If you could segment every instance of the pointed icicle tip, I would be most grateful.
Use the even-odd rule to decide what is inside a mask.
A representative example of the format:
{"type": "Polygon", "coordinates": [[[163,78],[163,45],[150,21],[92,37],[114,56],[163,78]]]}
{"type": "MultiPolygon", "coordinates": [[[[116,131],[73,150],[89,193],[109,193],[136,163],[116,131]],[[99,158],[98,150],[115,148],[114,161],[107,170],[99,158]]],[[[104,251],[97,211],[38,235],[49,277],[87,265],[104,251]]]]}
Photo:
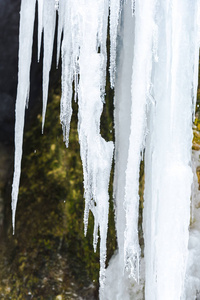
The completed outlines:
{"type": "Polygon", "coordinates": [[[15,235],[15,221],[16,209],[12,207],[12,223],[13,235],[15,235]]]}

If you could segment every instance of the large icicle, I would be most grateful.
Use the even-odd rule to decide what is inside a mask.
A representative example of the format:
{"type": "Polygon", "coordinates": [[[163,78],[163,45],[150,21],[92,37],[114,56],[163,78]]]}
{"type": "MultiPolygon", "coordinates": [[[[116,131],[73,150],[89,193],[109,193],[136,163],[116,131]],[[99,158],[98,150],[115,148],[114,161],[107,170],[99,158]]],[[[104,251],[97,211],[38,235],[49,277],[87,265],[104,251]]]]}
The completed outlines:
{"type": "Polygon", "coordinates": [[[46,112],[48,95],[49,79],[49,74],[51,67],[53,51],[54,41],[54,37],[56,20],[56,16],[55,1],[43,0],[43,16],[44,36],[43,34],[44,42],[44,50],[43,71],[43,103],[42,124],[42,131],[44,130],[45,116],[46,112]]]}
{"type": "Polygon", "coordinates": [[[132,83],[131,92],[132,96],[131,117],[131,127],[129,139],[129,144],[127,166],[126,172],[125,193],[124,207],[126,212],[126,223],[125,234],[124,251],[125,267],[130,273],[130,275],[138,281],[139,279],[139,270],[140,248],[138,240],[138,222],[139,200],[139,173],[141,157],[144,146],[146,115],[146,104],[149,96],[151,83],[152,51],[154,20],[154,13],[156,1],[152,0],[138,1],[135,1],[135,34],[134,53],[132,75],[132,83]]]}
{"type": "Polygon", "coordinates": [[[131,7],[132,5],[131,0],[127,0],[125,4],[122,7],[118,31],[117,44],[117,51],[116,55],[117,59],[116,63],[115,94],[114,102],[115,138],[115,168],[113,189],[115,208],[116,224],[116,228],[118,249],[112,258],[106,271],[106,279],[104,293],[103,291],[101,300],[119,299],[128,300],[132,299],[137,300],[143,300],[143,285],[140,281],[138,285],[133,278],[129,278],[129,273],[124,270],[124,235],[126,223],[126,219],[124,207],[125,187],[126,171],[128,155],[129,142],[131,119],[130,110],[131,112],[131,100],[132,66],[134,53],[133,48],[134,44],[135,22],[135,16],[133,16],[131,7]]]}
{"type": "MultiPolygon", "coordinates": [[[[102,112],[103,106],[101,91],[102,57],[102,52],[98,53],[98,45],[101,49],[101,38],[97,41],[97,37],[103,34],[97,30],[102,28],[104,17],[103,13],[106,11],[101,9],[101,1],[93,2],[93,0],[89,0],[80,7],[82,11],[82,20],[80,36],[82,37],[82,42],[80,48],[79,66],[80,70],[80,79],[78,95],[79,113],[79,134],[81,153],[81,157],[83,164],[85,196],[85,209],[84,220],[86,233],[89,210],[91,210],[94,216],[94,249],[96,249],[98,238],[98,229],[100,233],[100,286],[102,287],[104,283],[105,271],[106,246],[108,219],[108,207],[109,199],[108,192],[109,176],[111,167],[113,151],[113,146],[112,142],[106,142],[100,135],[100,117],[102,112]]],[[[107,5],[107,1],[103,2],[107,5]]],[[[104,33],[104,38],[106,37],[104,33]]]]}
{"type": "MultiPolygon", "coordinates": [[[[60,52],[59,46],[61,37],[62,30],[63,30],[62,55],[62,93],[60,105],[60,120],[62,125],[63,133],[63,138],[65,142],[67,147],[69,142],[69,134],[70,124],[72,113],[72,109],[71,105],[72,95],[73,69],[73,60],[74,52],[72,46],[72,38],[73,26],[71,20],[71,6],[64,1],[61,1],[60,5],[60,9],[64,10],[65,14],[61,11],[59,12],[58,37],[58,46],[57,51],[60,52]]],[[[57,63],[58,61],[58,52],[57,54],[57,63]]]]}
{"type": "Polygon", "coordinates": [[[153,88],[153,96],[155,103],[150,104],[148,123],[149,134],[146,147],[145,160],[145,199],[144,222],[145,244],[145,260],[146,270],[145,293],[147,300],[159,299],[168,300],[184,299],[183,290],[188,249],[188,242],[189,234],[188,229],[190,218],[190,202],[192,178],[192,173],[190,165],[191,159],[192,131],[192,93],[194,82],[194,51],[189,45],[193,45],[196,38],[191,34],[197,21],[195,17],[195,1],[183,0],[179,1],[160,1],[160,6],[156,16],[158,28],[158,62],[154,63],[152,76],[153,88]]]}
{"type": "Polygon", "coordinates": [[[57,39],[57,66],[58,66],[60,55],[61,39],[64,26],[65,12],[66,1],[62,0],[59,1],[58,14],[59,17],[58,20],[57,39]]]}
{"type": "Polygon", "coordinates": [[[115,85],[115,81],[116,63],[116,49],[117,35],[117,31],[119,20],[121,9],[121,0],[110,0],[110,78],[111,86],[113,89],[115,85]]]}
{"type": "Polygon", "coordinates": [[[41,44],[42,39],[43,23],[43,1],[45,0],[39,0],[37,1],[38,5],[38,62],[40,58],[41,44]]]}
{"type": "Polygon", "coordinates": [[[15,136],[15,152],[14,175],[12,189],[12,214],[13,232],[15,229],[15,219],[16,209],[18,197],[21,167],[22,152],[23,140],[24,121],[25,115],[25,107],[28,102],[29,95],[30,81],[30,69],[32,53],[33,30],[34,26],[35,10],[36,0],[22,0],[21,5],[20,23],[19,42],[19,62],[18,79],[18,83],[16,103],[16,113],[15,136]]]}

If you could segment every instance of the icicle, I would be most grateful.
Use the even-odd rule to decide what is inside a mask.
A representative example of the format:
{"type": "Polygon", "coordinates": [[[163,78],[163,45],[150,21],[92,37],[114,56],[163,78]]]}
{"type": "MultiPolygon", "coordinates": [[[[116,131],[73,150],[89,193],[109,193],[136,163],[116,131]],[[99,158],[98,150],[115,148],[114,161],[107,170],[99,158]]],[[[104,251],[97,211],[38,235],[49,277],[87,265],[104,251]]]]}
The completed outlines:
{"type": "Polygon", "coordinates": [[[16,108],[15,141],[15,154],[14,173],[12,189],[12,215],[13,233],[15,229],[15,217],[18,197],[21,168],[23,138],[24,122],[26,101],[29,97],[30,73],[30,69],[32,53],[33,30],[34,26],[35,8],[36,0],[22,0],[21,5],[20,21],[19,44],[19,60],[18,83],[16,103],[16,108]]]}
{"type": "Polygon", "coordinates": [[[99,26],[98,33],[99,31],[98,38],[98,42],[97,46],[100,48],[98,49],[101,54],[101,65],[100,69],[102,73],[101,76],[100,88],[101,92],[102,101],[104,102],[105,90],[106,82],[106,78],[107,58],[107,34],[108,20],[109,4],[109,0],[105,0],[100,2],[101,8],[100,8],[102,12],[101,16],[99,20],[99,26]]]}
{"type": "MultiPolygon", "coordinates": [[[[84,177],[84,194],[85,198],[84,227],[85,235],[87,230],[89,211],[94,215],[93,245],[95,252],[100,235],[100,298],[107,299],[103,290],[105,279],[106,244],[108,220],[108,186],[113,153],[113,143],[105,141],[100,134],[100,119],[103,108],[106,78],[107,51],[106,46],[109,6],[110,4],[110,73],[111,87],[114,88],[116,77],[115,114],[116,142],[114,195],[116,199],[116,222],[119,250],[113,261],[117,261],[116,270],[122,275],[117,275],[117,281],[128,285],[120,291],[116,287],[113,295],[130,299],[129,288],[135,280],[139,282],[140,245],[138,240],[139,172],[141,157],[145,145],[145,200],[144,217],[145,263],[146,276],[145,287],[145,299],[175,300],[191,296],[187,289],[188,284],[185,280],[186,261],[188,253],[187,247],[189,235],[188,231],[192,174],[190,165],[192,136],[191,121],[196,101],[200,31],[200,5],[198,0],[142,0],[86,0],[61,1],[55,0],[38,0],[38,60],[40,55],[42,31],[44,35],[43,98],[42,131],[44,126],[47,103],[50,70],[52,59],[57,9],[58,13],[57,66],[59,62],[60,46],[62,58],[62,90],[60,118],[63,130],[64,141],[68,147],[70,122],[72,113],[71,101],[73,82],[75,87],[75,101],[78,97],[78,129],[84,177]],[[124,13],[120,30],[123,34],[117,38],[122,7],[124,13]],[[115,74],[116,62],[119,74],[115,74]],[[182,290],[185,282],[185,294],[182,290]]],[[[19,186],[21,165],[25,108],[29,93],[29,79],[36,0],[22,0],[21,8],[18,87],[16,105],[15,150],[15,165],[12,191],[13,231],[15,224],[15,217],[19,186]]],[[[190,251],[191,262],[194,256],[190,251]]],[[[189,263],[189,274],[192,276],[189,263]]]]}
{"type": "Polygon", "coordinates": [[[111,88],[114,88],[115,84],[115,80],[116,64],[116,47],[117,31],[119,19],[121,8],[121,0],[110,0],[110,78],[111,88]]]}
{"type": "Polygon", "coordinates": [[[113,195],[115,203],[116,230],[117,236],[118,249],[112,258],[106,271],[106,275],[105,288],[100,295],[100,299],[104,300],[115,299],[122,299],[126,300],[133,299],[142,299],[140,292],[136,294],[136,288],[140,289],[140,285],[137,285],[133,278],[128,278],[129,272],[124,271],[124,234],[126,226],[126,217],[123,203],[125,195],[125,189],[126,171],[128,155],[129,142],[131,119],[130,110],[131,112],[131,86],[132,68],[134,53],[133,44],[134,46],[135,17],[132,13],[132,1],[128,0],[122,7],[122,11],[120,15],[119,30],[117,38],[116,71],[114,108],[115,134],[115,164],[113,190],[113,195]]]}
{"type": "Polygon", "coordinates": [[[41,43],[42,38],[43,22],[43,1],[45,0],[38,0],[38,62],[40,59],[41,43]]]}
{"type": "Polygon", "coordinates": [[[95,219],[94,236],[94,250],[96,248],[98,237],[98,228],[100,235],[100,286],[103,287],[105,278],[106,241],[108,221],[108,202],[109,198],[108,193],[109,176],[112,161],[113,149],[113,143],[104,141],[100,135],[100,118],[103,107],[101,91],[101,77],[104,72],[102,69],[102,62],[105,58],[102,59],[101,46],[99,54],[97,45],[105,45],[105,39],[103,42],[103,36],[106,37],[105,29],[100,29],[104,26],[103,20],[107,18],[103,14],[109,9],[103,10],[101,1],[95,3],[91,0],[82,7],[83,16],[80,28],[80,37],[82,37],[80,51],[79,64],[80,74],[80,78],[78,94],[79,103],[79,137],[80,141],[81,157],[83,165],[84,177],[85,201],[85,212],[84,216],[85,232],[86,234],[88,219],[88,213],[91,208],[95,219]]]}
{"type": "Polygon", "coordinates": [[[48,96],[49,78],[49,74],[51,66],[53,51],[54,42],[54,38],[56,19],[56,13],[54,1],[44,0],[43,9],[43,19],[44,25],[43,23],[44,29],[44,51],[43,72],[43,103],[42,124],[42,133],[44,129],[45,118],[47,103],[48,96]]]}
{"type": "Polygon", "coordinates": [[[124,206],[126,213],[126,223],[124,249],[125,268],[130,272],[130,276],[134,277],[138,282],[139,278],[139,270],[140,248],[138,240],[138,222],[139,200],[139,172],[141,156],[144,146],[145,123],[146,119],[146,102],[149,88],[151,81],[152,51],[153,30],[154,20],[154,13],[156,1],[152,0],[145,1],[136,1],[135,6],[135,39],[133,65],[132,82],[132,89],[131,128],[129,140],[129,145],[127,167],[126,172],[125,195],[124,206]]]}
{"type": "Polygon", "coordinates": [[[59,2],[58,13],[59,17],[58,19],[58,23],[57,40],[57,67],[58,67],[60,55],[61,39],[62,34],[64,26],[64,19],[66,19],[65,15],[65,11],[66,1],[64,0],[60,0],[59,2]]]}
{"type": "Polygon", "coordinates": [[[55,0],[55,5],[54,5],[56,10],[60,9],[59,8],[59,0],[55,0]]]}
{"type": "MultiPolygon", "coordinates": [[[[71,14],[70,5],[67,5],[67,3],[61,2],[61,8],[64,10],[65,14],[61,15],[61,22],[59,20],[59,25],[62,21],[64,25],[63,35],[62,52],[62,93],[60,105],[60,120],[62,125],[63,133],[63,138],[66,144],[66,147],[68,147],[69,140],[69,136],[70,124],[72,112],[71,102],[72,98],[72,84],[73,80],[72,51],[72,35],[71,33],[73,29],[71,23],[71,14]],[[62,19],[62,18],[66,17],[63,21],[62,19]]],[[[61,34],[61,32],[58,33],[61,34]]]]}

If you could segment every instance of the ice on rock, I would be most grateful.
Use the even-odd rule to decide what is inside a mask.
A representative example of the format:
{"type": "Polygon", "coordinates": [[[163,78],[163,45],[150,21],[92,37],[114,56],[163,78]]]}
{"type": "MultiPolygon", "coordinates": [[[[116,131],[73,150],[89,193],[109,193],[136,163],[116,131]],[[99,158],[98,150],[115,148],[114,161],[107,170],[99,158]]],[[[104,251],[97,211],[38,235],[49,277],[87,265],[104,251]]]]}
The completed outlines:
{"type": "Polygon", "coordinates": [[[200,294],[200,210],[199,206],[200,198],[200,193],[198,180],[197,176],[197,172],[200,165],[200,161],[199,159],[200,155],[200,151],[193,150],[192,157],[193,179],[193,188],[191,208],[191,220],[188,249],[189,251],[187,263],[186,275],[184,285],[184,295],[183,300],[190,299],[197,299],[200,294]]]}

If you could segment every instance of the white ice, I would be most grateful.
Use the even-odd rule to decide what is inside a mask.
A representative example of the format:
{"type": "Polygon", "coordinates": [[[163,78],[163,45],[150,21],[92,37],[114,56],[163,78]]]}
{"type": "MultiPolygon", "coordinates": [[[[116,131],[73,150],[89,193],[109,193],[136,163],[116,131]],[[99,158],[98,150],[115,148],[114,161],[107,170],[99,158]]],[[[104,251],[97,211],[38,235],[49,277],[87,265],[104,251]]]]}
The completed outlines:
{"type": "Polygon", "coordinates": [[[18,82],[15,114],[16,118],[15,131],[15,152],[14,173],[12,189],[12,214],[13,232],[15,229],[15,217],[18,197],[19,187],[21,168],[23,137],[25,110],[26,103],[28,103],[30,84],[30,69],[32,53],[33,32],[34,24],[35,10],[36,0],[22,0],[21,5],[21,13],[20,17],[21,19],[20,23],[19,42],[18,82]]]}
{"type": "MultiPolygon", "coordinates": [[[[101,31],[98,30],[102,28],[104,16],[100,0],[96,3],[90,0],[82,8],[82,22],[80,25],[80,30],[81,41],[79,61],[80,75],[80,79],[78,93],[79,117],[78,126],[80,145],[81,157],[83,165],[85,197],[85,208],[84,221],[86,234],[89,210],[91,210],[94,216],[94,249],[95,251],[98,239],[98,230],[100,234],[100,287],[104,285],[105,275],[106,243],[107,236],[108,216],[109,199],[108,192],[109,178],[112,161],[113,151],[113,143],[104,141],[100,134],[100,119],[103,108],[102,95],[101,96],[102,55],[106,54],[98,51],[99,46],[101,50],[102,38],[97,39],[97,37],[103,37],[101,31]]],[[[106,38],[105,33],[103,38],[106,38]]]]}
{"type": "Polygon", "coordinates": [[[160,1],[160,9],[156,14],[156,23],[158,27],[158,61],[153,63],[152,82],[152,96],[155,102],[149,104],[148,121],[149,136],[148,134],[145,155],[145,192],[144,215],[145,261],[145,291],[146,299],[181,299],[184,295],[184,282],[186,274],[186,264],[188,253],[188,247],[190,215],[190,202],[192,179],[191,160],[193,97],[192,93],[194,82],[194,64],[195,60],[193,46],[197,37],[192,34],[197,22],[195,16],[196,2],[185,1],[174,1],[173,5],[164,1],[160,1]]]}
{"type": "MultiPolygon", "coordinates": [[[[58,16],[57,47],[57,65],[61,54],[62,72],[62,90],[60,116],[64,140],[68,147],[70,123],[72,113],[72,94],[74,85],[75,100],[78,100],[78,127],[81,156],[83,166],[85,206],[84,220],[86,233],[90,209],[94,217],[94,249],[96,249],[100,234],[100,299],[107,299],[109,295],[117,299],[142,299],[145,272],[145,299],[149,300],[160,299],[165,300],[192,299],[197,291],[199,281],[198,264],[195,260],[195,255],[199,256],[198,248],[199,224],[196,220],[195,230],[191,229],[189,240],[190,206],[191,187],[193,179],[191,167],[192,119],[194,112],[198,79],[198,64],[200,33],[200,5],[198,0],[142,0],[129,0],[125,1],[115,0],[76,0],[70,1],[38,0],[38,59],[41,55],[40,50],[43,33],[44,50],[43,69],[43,107],[42,130],[44,127],[49,85],[49,75],[52,62],[56,16],[58,16]],[[111,261],[107,271],[105,271],[107,233],[109,204],[108,189],[114,143],[105,141],[100,134],[100,118],[102,113],[105,93],[107,58],[107,29],[110,12],[110,69],[111,87],[115,87],[115,165],[114,194],[118,251],[111,261]],[[145,245],[144,257],[142,259],[138,236],[139,182],[140,161],[143,151],[145,159],[145,184],[143,228],[145,245]],[[142,272],[140,274],[140,259],[142,272]]],[[[15,225],[15,217],[19,187],[21,166],[25,107],[28,103],[30,70],[36,0],[22,0],[21,7],[19,45],[19,78],[16,103],[15,150],[15,163],[12,193],[13,229],[15,225]]],[[[194,211],[194,219],[198,215],[194,211]]]]}
{"type": "Polygon", "coordinates": [[[44,129],[45,117],[46,113],[48,96],[49,80],[49,74],[51,67],[53,51],[54,41],[54,37],[56,21],[56,12],[55,5],[54,1],[44,0],[43,1],[43,30],[44,48],[43,69],[43,102],[42,123],[42,132],[44,129]]]}
{"type": "MultiPolygon", "coordinates": [[[[70,123],[72,112],[72,87],[74,82],[75,90],[75,101],[78,96],[79,116],[78,126],[81,155],[83,165],[85,196],[85,208],[84,221],[86,234],[89,209],[94,215],[94,249],[96,249],[99,233],[100,235],[100,284],[102,288],[105,277],[106,246],[109,204],[108,188],[113,154],[113,143],[105,141],[100,134],[100,119],[103,108],[106,78],[107,50],[106,46],[109,5],[109,0],[99,0],[95,2],[91,0],[58,1],[38,0],[38,59],[40,55],[41,42],[43,33],[43,98],[42,131],[44,130],[49,84],[49,75],[52,61],[57,11],[58,13],[57,65],[59,61],[60,47],[62,59],[62,89],[60,117],[63,130],[63,138],[68,147],[70,123]]],[[[19,186],[21,163],[25,106],[29,91],[29,82],[35,8],[36,1],[23,1],[21,8],[19,62],[19,77],[16,107],[15,162],[15,169],[12,194],[13,224],[14,228],[15,215],[19,186]]]]}
{"type": "Polygon", "coordinates": [[[134,52],[132,71],[131,96],[131,120],[129,142],[127,165],[126,171],[125,192],[124,206],[126,213],[126,224],[125,233],[124,252],[125,266],[132,277],[139,281],[139,271],[140,249],[138,238],[138,222],[139,200],[139,177],[140,163],[145,143],[146,118],[147,102],[149,91],[151,84],[152,52],[153,36],[154,18],[156,1],[152,0],[145,1],[135,1],[135,29],[134,52]]]}

